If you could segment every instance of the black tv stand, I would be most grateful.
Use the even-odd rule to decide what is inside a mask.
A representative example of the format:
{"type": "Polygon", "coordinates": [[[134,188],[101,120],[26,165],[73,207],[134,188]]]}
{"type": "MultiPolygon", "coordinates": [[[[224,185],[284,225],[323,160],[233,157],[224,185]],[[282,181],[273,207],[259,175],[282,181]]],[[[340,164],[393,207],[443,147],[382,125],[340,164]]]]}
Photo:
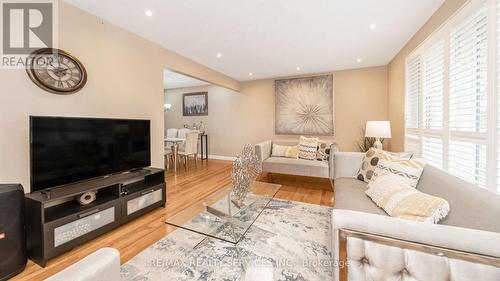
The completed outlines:
{"type": "Polygon", "coordinates": [[[151,168],[143,168],[123,173],[76,183],[48,190],[26,194],[26,210],[27,240],[28,257],[44,268],[48,260],[74,248],[156,208],[165,206],[166,200],[166,187],[163,169],[151,168]],[[97,191],[97,200],[87,205],[82,205],[75,199],[86,191],[97,191]]]}
{"type": "Polygon", "coordinates": [[[144,169],[145,168],[134,168],[136,169],[132,169],[125,173],[132,173],[130,172],[140,171],[144,169]]]}

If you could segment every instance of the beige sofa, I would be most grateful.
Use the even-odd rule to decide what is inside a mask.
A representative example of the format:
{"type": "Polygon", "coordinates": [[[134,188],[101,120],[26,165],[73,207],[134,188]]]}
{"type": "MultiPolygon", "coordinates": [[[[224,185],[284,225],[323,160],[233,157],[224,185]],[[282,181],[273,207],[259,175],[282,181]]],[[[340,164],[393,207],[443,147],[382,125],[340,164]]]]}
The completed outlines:
{"type": "MultiPolygon", "coordinates": [[[[258,157],[262,164],[262,168],[263,172],[293,175],[324,178],[333,179],[334,175],[333,163],[333,159],[331,156],[328,162],[326,161],[310,160],[290,158],[280,157],[273,157],[271,154],[273,144],[284,145],[289,146],[298,145],[298,139],[296,140],[270,140],[259,143],[255,146],[255,150],[258,157]]],[[[333,143],[330,148],[330,153],[338,152],[338,147],[336,143],[333,143]]]]}
{"type": "Polygon", "coordinates": [[[355,152],[337,152],[333,155],[335,203],[332,215],[333,245],[334,260],[340,265],[335,267],[334,280],[364,281],[369,280],[387,280],[458,281],[467,280],[496,281],[500,280],[500,196],[492,192],[475,186],[431,166],[426,167],[417,187],[420,191],[446,199],[449,203],[451,208],[447,217],[438,224],[416,222],[389,217],[386,213],[372,202],[365,194],[367,187],[365,183],[354,178],[361,164],[364,154],[355,152]]]}

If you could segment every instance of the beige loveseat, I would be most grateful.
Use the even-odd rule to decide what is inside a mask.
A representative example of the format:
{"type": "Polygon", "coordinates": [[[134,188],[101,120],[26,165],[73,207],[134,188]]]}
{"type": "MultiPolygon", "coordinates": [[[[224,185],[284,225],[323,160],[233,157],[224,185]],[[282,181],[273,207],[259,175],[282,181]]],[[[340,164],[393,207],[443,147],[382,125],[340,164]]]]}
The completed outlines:
{"type": "Polygon", "coordinates": [[[438,224],[423,223],[393,218],[389,216],[365,195],[367,184],[354,178],[362,162],[364,154],[355,152],[337,152],[333,155],[335,203],[332,215],[333,245],[334,260],[338,263],[335,267],[334,280],[365,281],[371,280],[434,281],[500,281],[500,196],[494,193],[457,178],[429,165],[425,168],[417,187],[420,191],[446,199],[450,205],[450,214],[438,224]]]}
{"type": "MultiPolygon", "coordinates": [[[[272,156],[272,148],[273,144],[291,146],[298,145],[299,140],[269,140],[257,144],[254,149],[262,164],[262,172],[293,175],[324,178],[333,179],[334,175],[333,164],[333,158],[330,157],[329,161],[308,160],[295,158],[275,157],[272,156]]],[[[330,153],[333,153],[339,149],[335,141],[330,147],[330,153]]]]}

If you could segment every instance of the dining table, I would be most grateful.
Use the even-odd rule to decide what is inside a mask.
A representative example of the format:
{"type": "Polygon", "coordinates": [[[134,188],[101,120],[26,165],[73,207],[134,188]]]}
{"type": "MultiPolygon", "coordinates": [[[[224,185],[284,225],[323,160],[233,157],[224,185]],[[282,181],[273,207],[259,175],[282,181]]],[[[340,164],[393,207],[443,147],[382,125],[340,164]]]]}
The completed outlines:
{"type": "Polygon", "coordinates": [[[165,143],[169,143],[170,142],[174,144],[171,147],[173,159],[173,162],[174,172],[177,172],[178,153],[179,149],[179,143],[181,143],[185,141],[185,138],[169,137],[168,137],[164,139],[165,143]]]}

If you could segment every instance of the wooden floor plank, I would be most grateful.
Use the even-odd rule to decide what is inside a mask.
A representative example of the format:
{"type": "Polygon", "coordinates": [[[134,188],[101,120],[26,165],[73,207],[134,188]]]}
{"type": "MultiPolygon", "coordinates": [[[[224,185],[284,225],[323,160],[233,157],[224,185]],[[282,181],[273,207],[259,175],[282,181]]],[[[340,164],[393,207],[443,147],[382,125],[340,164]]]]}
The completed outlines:
{"type": "MultiPolygon", "coordinates": [[[[120,251],[122,264],[127,261],[169,233],[173,232],[177,228],[164,224],[165,219],[172,216],[212,193],[230,184],[230,174],[232,167],[232,162],[215,160],[199,161],[196,168],[192,162],[187,172],[182,168],[175,174],[171,171],[166,173],[167,191],[167,207],[155,210],[85,244],[49,261],[47,267],[43,268],[29,261],[24,271],[11,280],[42,280],[58,272],[102,247],[113,247],[120,251]]],[[[322,180],[299,177],[279,175],[272,175],[272,182],[282,185],[275,198],[299,201],[307,203],[333,206],[333,193],[328,182],[322,180]]],[[[259,179],[261,181],[270,182],[264,173],[259,179]]]]}

